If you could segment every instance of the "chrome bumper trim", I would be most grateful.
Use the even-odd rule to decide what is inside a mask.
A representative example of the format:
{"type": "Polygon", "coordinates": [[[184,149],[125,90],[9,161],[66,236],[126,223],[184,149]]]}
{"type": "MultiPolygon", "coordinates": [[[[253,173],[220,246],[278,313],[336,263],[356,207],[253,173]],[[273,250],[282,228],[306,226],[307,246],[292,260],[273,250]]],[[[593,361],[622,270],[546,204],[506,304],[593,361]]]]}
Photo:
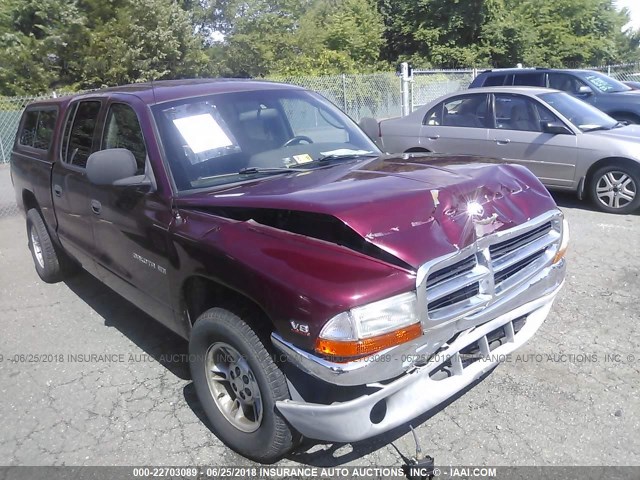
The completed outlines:
{"type": "Polygon", "coordinates": [[[325,405],[286,400],[277,402],[276,406],[289,423],[304,436],[318,440],[336,442],[354,442],[380,434],[405,423],[442,403],[472,383],[505,359],[505,357],[528,341],[543,323],[561,286],[562,282],[548,294],[514,309],[478,327],[472,327],[461,334],[449,345],[424,366],[418,367],[387,385],[375,384],[368,386],[380,389],[375,392],[350,401],[325,405]],[[490,355],[463,368],[459,367],[453,376],[440,380],[435,380],[429,375],[454,357],[458,357],[462,349],[477,342],[484,343],[488,334],[523,316],[528,319],[520,331],[514,334],[512,329],[506,328],[508,341],[491,351],[490,355]],[[372,421],[372,410],[380,403],[384,403],[383,414],[377,414],[376,422],[372,421]]]}

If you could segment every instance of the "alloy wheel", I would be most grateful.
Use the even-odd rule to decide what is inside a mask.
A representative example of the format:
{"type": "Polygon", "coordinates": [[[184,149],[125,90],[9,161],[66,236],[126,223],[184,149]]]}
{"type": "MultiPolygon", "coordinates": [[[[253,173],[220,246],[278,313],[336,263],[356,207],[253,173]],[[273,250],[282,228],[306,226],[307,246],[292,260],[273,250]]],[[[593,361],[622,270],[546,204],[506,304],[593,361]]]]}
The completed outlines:
{"type": "Polygon", "coordinates": [[[637,189],[638,187],[632,177],[625,172],[612,170],[602,175],[598,180],[596,186],[596,194],[599,201],[606,206],[617,209],[625,207],[635,199],[638,193],[637,189]]]}
{"type": "Polygon", "coordinates": [[[223,342],[216,342],[210,346],[206,354],[205,367],[209,389],[217,407],[224,416],[233,426],[242,431],[248,433],[256,431],[261,425],[263,414],[263,407],[261,393],[254,374],[244,357],[233,347],[223,342]]]}

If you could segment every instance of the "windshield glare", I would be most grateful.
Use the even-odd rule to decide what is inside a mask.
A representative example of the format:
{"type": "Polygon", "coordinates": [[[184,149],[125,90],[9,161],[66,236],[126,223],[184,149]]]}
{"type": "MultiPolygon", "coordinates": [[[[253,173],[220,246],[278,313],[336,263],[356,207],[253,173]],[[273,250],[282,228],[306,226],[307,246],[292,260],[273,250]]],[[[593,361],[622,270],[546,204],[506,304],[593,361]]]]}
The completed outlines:
{"type": "Polygon", "coordinates": [[[632,90],[631,88],[612,78],[599,72],[594,72],[585,73],[584,79],[595,89],[603,93],[615,93],[632,90]]]}
{"type": "Polygon", "coordinates": [[[545,93],[538,96],[556,110],[583,132],[596,129],[612,129],[618,122],[603,112],[590,105],[563,92],[555,92],[553,93],[545,93]]]}
{"type": "Polygon", "coordinates": [[[302,90],[287,89],[277,90],[269,90],[227,93],[181,100],[154,106],[153,110],[175,183],[179,191],[212,187],[252,179],[256,176],[283,172],[275,171],[260,171],[260,169],[310,169],[325,165],[317,161],[329,156],[334,160],[357,158],[361,155],[380,154],[379,150],[352,120],[318,94],[302,90]]]}

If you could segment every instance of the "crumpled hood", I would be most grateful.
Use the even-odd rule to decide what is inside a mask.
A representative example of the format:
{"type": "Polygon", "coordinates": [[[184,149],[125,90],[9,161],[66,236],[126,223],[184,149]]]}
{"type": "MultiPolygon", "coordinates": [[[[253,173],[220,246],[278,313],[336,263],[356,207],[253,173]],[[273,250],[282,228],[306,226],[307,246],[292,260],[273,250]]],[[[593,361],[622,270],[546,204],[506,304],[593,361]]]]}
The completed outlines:
{"type": "Polygon", "coordinates": [[[199,193],[180,198],[176,202],[180,208],[256,208],[318,213],[333,216],[352,229],[364,239],[416,268],[429,260],[455,251],[471,244],[480,236],[519,225],[557,206],[543,185],[525,168],[489,159],[469,156],[405,155],[384,157],[298,173],[268,177],[213,192],[199,193]]]}

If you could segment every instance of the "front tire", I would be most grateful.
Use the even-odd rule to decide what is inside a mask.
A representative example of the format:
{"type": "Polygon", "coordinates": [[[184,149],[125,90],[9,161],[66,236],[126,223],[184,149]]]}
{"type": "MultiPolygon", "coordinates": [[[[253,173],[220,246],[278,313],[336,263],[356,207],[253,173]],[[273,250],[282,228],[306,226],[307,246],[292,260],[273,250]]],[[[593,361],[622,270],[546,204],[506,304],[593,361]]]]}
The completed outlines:
{"type": "Polygon", "coordinates": [[[636,167],[617,163],[613,163],[602,167],[595,171],[591,178],[590,185],[590,194],[593,202],[600,210],[610,213],[627,214],[637,210],[640,206],[640,166],[636,167]]]}
{"type": "Polygon", "coordinates": [[[189,353],[191,374],[199,400],[216,436],[228,446],[245,457],[261,463],[272,463],[280,459],[292,449],[299,436],[286,422],[276,409],[276,401],[290,399],[286,378],[270,354],[268,348],[269,343],[250,326],[253,321],[260,321],[246,314],[244,319],[228,310],[213,307],[198,318],[193,328],[189,345],[189,353]]]}

